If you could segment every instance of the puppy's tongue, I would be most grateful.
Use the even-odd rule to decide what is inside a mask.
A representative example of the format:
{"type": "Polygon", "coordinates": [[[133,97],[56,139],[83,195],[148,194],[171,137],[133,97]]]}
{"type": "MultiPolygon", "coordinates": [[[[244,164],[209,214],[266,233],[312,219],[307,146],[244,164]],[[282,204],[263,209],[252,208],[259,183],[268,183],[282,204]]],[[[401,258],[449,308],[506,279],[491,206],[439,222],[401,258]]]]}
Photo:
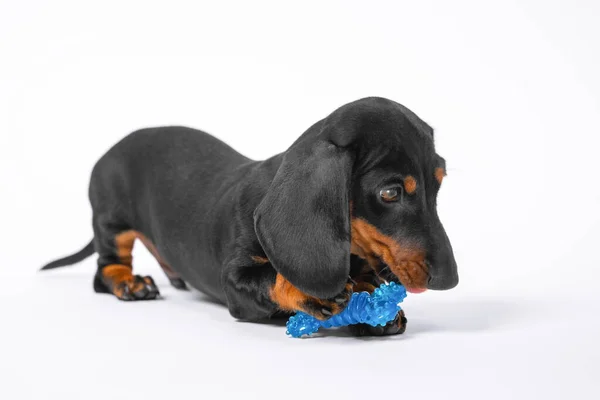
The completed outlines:
{"type": "Polygon", "coordinates": [[[411,293],[417,294],[425,292],[428,289],[424,288],[406,288],[407,291],[411,293]]]}

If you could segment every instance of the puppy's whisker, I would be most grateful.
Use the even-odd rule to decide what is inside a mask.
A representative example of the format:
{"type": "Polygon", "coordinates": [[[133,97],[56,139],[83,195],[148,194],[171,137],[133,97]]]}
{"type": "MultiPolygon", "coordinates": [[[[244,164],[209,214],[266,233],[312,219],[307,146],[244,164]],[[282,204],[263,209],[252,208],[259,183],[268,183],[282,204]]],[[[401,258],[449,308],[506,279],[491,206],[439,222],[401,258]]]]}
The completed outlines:
{"type": "Polygon", "coordinates": [[[384,273],[387,269],[389,273],[390,271],[389,267],[388,265],[384,265],[386,266],[378,271],[375,268],[374,270],[375,274],[379,280],[385,282],[387,285],[387,280],[380,274],[384,273]]]}

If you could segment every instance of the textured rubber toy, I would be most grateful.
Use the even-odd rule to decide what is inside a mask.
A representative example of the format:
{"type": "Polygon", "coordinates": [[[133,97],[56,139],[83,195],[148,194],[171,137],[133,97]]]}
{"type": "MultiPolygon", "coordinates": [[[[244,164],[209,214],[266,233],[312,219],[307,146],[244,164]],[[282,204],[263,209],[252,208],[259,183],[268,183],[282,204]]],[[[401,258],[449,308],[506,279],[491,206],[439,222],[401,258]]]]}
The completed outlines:
{"type": "Polygon", "coordinates": [[[371,294],[367,292],[353,293],[347,307],[340,313],[326,320],[319,320],[314,317],[302,312],[298,312],[288,320],[286,334],[296,338],[306,335],[310,335],[316,332],[321,328],[327,328],[340,327],[360,323],[364,323],[374,326],[380,325],[383,326],[394,319],[401,308],[398,304],[402,302],[406,296],[406,290],[402,285],[392,282],[388,284],[383,284],[379,287],[371,294]]]}

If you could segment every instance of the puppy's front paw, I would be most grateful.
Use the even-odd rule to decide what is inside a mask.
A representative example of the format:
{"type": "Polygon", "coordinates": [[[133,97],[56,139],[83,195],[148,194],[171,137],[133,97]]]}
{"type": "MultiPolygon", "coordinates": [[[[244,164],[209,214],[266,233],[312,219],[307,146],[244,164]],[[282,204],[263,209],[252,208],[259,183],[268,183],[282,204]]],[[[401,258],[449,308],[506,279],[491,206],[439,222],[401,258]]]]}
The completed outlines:
{"type": "Polygon", "coordinates": [[[342,311],[348,304],[353,292],[353,284],[349,281],[342,292],[330,299],[320,299],[309,297],[300,305],[300,310],[315,317],[316,319],[324,320],[342,311]]]}
{"type": "Polygon", "coordinates": [[[295,312],[300,311],[313,316],[318,319],[324,320],[342,311],[347,305],[352,295],[353,289],[353,285],[351,281],[347,282],[342,292],[330,299],[321,299],[310,296],[300,290],[294,286],[281,275],[277,274],[275,283],[270,290],[270,298],[277,306],[279,310],[287,312],[295,312]]]}
{"type": "Polygon", "coordinates": [[[384,336],[391,335],[402,334],[406,331],[407,320],[402,309],[396,316],[394,320],[389,322],[384,326],[373,326],[366,324],[362,324],[350,325],[349,329],[352,334],[356,336],[384,336]]]}

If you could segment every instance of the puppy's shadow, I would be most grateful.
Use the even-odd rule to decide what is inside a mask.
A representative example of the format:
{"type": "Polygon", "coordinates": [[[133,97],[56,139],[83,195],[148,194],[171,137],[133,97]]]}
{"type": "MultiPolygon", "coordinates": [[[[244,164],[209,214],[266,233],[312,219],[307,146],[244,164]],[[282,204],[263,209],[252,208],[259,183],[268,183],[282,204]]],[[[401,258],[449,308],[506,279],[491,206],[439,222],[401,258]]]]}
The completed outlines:
{"type": "MultiPolygon", "coordinates": [[[[268,327],[271,327],[279,329],[286,326],[286,323],[290,315],[285,314],[281,313],[283,314],[273,316],[269,319],[265,319],[257,321],[236,320],[236,322],[242,324],[247,323],[256,324],[268,327]]],[[[215,299],[200,292],[193,292],[193,296],[194,300],[208,304],[213,305],[216,307],[221,307],[226,313],[228,308],[222,303],[215,299]]],[[[227,312],[228,317],[230,315],[227,312]]]]}
{"type": "Polygon", "coordinates": [[[525,317],[529,312],[527,308],[513,300],[509,299],[487,298],[476,297],[472,299],[462,299],[454,301],[447,301],[436,303],[429,302],[425,304],[412,303],[406,310],[408,321],[407,333],[414,334],[439,331],[452,332],[474,332],[494,329],[525,317]]]}
{"type": "MultiPolygon", "coordinates": [[[[433,332],[478,332],[494,329],[521,319],[530,318],[535,312],[524,304],[513,299],[475,296],[471,298],[462,298],[450,301],[441,299],[437,302],[429,301],[425,303],[413,302],[402,306],[407,315],[408,321],[406,333],[401,336],[407,339],[414,335],[433,332]]],[[[285,326],[289,316],[284,314],[260,321],[255,321],[251,323],[279,329],[285,326]]],[[[325,330],[304,338],[347,337],[352,336],[347,328],[325,330]]],[[[194,295],[194,299],[226,310],[225,305],[218,301],[197,291],[194,295]]],[[[358,338],[366,341],[391,339],[393,337],[371,337],[367,336],[358,338]]],[[[237,323],[249,323],[238,319],[237,323]]]]}
{"type": "MultiPolygon", "coordinates": [[[[422,303],[414,302],[403,307],[407,315],[408,322],[405,334],[388,336],[367,336],[354,338],[362,341],[375,342],[394,340],[406,340],[413,339],[424,333],[440,332],[454,332],[473,333],[496,329],[523,319],[530,320],[536,313],[536,307],[528,306],[519,301],[512,299],[474,297],[472,298],[462,298],[458,300],[422,303]]],[[[346,328],[321,331],[305,339],[312,339],[332,337],[349,337],[353,335],[346,328]]]]}
{"type": "MultiPolygon", "coordinates": [[[[227,306],[218,300],[212,297],[199,292],[191,289],[192,299],[195,301],[204,303],[216,308],[220,308],[225,314],[227,318],[231,318],[228,311],[227,306]]],[[[271,319],[267,319],[259,321],[252,321],[253,324],[259,324],[269,326],[279,327],[285,326],[288,316],[276,316],[271,319]]],[[[235,322],[242,323],[249,321],[237,320],[235,322]]]]}
{"type": "Polygon", "coordinates": [[[197,301],[217,306],[222,307],[222,308],[226,309],[226,307],[223,303],[212,297],[192,289],[189,289],[192,294],[195,301],[197,301]]]}

